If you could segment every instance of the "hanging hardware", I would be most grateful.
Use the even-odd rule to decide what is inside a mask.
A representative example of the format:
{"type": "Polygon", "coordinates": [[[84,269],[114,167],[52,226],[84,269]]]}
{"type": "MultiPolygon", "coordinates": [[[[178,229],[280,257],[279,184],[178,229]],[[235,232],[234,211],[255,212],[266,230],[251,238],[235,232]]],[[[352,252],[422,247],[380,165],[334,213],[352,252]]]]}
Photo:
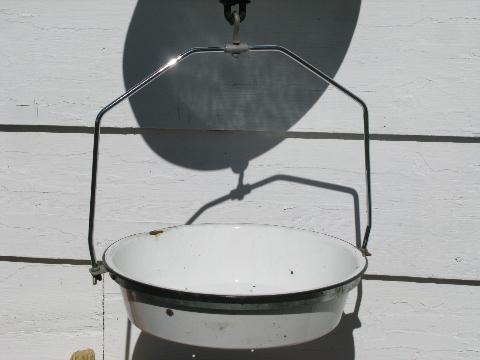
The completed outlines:
{"type": "Polygon", "coordinates": [[[239,31],[241,19],[240,15],[235,11],[233,13],[234,22],[233,25],[234,26],[233,31],[233,36],[232,43],[227,43],[225,46],[225,52],[228,53],[232,54],[232,56],[237,57],[242,53],[248,51],[249,47],[247,43],[242,43],[239,38],[239,31]]]}
{"type": "Polygon", "coordinates": [[[234,25],[235,20],[234,16],[234,12],[232,9],[233,6],[238,5],[240,18],[240,21],[243,21],[246,17],[246,5],[252,1],[248,0],[220,0],[220,1],[224,6],[224,15],[226,20],[232,25],[234,25]]]}
{"type": "Polygon", "coordinates": [[[233,14],[234,18],[234,22],[233,27],[234,25],[233,34],[233,38],[232,42],[237,45],[240,44],[239,35],[240,21],[241,23],[240,15],[235,11],[233,14]]]}
{"type": "Polygon", "coordinates": [[[101,263],[97,263],[97,265],[93,267],[90,268],[89,271],[91,273],[93,281],[93,285],[96,285],[97,281],[101,281],[102,279],[102,274],[107,272],[108,271],[105,266],[101,263]]]}

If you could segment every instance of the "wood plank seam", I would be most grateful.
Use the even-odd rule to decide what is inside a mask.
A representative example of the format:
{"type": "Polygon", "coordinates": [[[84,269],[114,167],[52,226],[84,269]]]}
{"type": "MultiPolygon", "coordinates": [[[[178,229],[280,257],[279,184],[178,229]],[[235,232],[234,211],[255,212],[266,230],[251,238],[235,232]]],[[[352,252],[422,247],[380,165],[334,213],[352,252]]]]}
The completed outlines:
{"type": "MultiPolygon", "coordinates": [[[[258,133],[271,135],[283,138],[314,139],[362,140],[363,140],[363,134],[359,133],[322,132],[298,131],[279,132],[264,130],[222,130],[200,129],[176,129],[154,128],[114,127],[102,127],[102,133],[106,134],[131,135],[157,133],[163,133],[167,134],[176,133],[187,133],[210,132],[232,134],[258,133]]],[[[394,142],[401,141],[451,143],[480,143],[480,136],[454,136],[434,135],[412,134],[397,134],[379,133],[370,135],[372,141],[390,141],[394,142]]],[[[81,126],[47,125],[28,125],[0,124],[0,132],[6,132],[27,133],[31,132],[81,134],[93,134],[93,127],[81,126]]]]}
{"type": "MultiPolygon", "coordinates": [[[[480,286],[480,279],[459,279],[447,278],[425,277],[393,275],[373,274],[365,274],[363,278],[365,280],[387,281],[400,282],[428,283],[435,284],[458,285],[467,286],[480,286]]],[[[24,263],[47,264],[63,265],[86,266],[90,266],[90,261],[87,260],[48,258],[22,257],[16,256],[0,256],[0,262],[13,262],[24,263]]],[[[102,292],[104,293],[104,288],[102,288],[102,292]]]]}

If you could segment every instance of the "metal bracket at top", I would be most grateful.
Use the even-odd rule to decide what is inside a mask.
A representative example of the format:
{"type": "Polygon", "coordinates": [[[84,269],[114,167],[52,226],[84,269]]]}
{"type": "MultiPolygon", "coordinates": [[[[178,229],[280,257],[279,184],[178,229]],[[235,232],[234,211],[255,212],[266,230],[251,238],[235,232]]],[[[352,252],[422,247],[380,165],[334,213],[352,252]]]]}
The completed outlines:
{"type": "Polygon", "coordinates": [[[91,274],[93,279],[93,284],[96,285],[97,281],[101,281],[102,279],[102,274],[107,272],[108,271],[105,266],[101,263],[97,263],[97,265],[88,269],[91,274]]]}
{"type": "Polygon", "coordinates": [[[249,0],[220,0],[220,1],[224,6],[224,15],[226,20],[232,25],[234,25],[235,20],[234,15],[234,11],[232,11],[232,7],[238,4],[239,8],[239,11],[240,21],[244,20],[246,16],[246,5],[252,1],[249,0]]]}
{"type": "Polygon", "coordinates": [[[228,43],[230,44],[226,44],[224,50],[225,52],[234,55],[232,56],[237,56],[242,53],[249,51],[250,48],[249,48],[248,44],[244,43],[235,44],[233,43],[228,43]]]}

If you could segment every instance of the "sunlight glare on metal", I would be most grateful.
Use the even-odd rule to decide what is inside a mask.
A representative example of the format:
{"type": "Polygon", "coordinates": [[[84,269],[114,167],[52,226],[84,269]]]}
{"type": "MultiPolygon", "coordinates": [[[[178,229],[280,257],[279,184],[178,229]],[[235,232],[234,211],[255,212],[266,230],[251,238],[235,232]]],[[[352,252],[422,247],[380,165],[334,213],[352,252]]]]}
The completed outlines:
{"type": "Polygon", "coordinates": [[[165,66],[165,68],[170,67],[176,65],[177,61],[178,62],[180,58],[180,56],[177,56],[177,57],[170,60],[165,66]]]}
{"type": "Polygon", "coordinates": [[[181,56],[178,56],[175,58],[170,59],[167,63],[158,70],[157,71],[156,73],[162,72],[174,66],[178,63],[181,58],[181,56]]]}

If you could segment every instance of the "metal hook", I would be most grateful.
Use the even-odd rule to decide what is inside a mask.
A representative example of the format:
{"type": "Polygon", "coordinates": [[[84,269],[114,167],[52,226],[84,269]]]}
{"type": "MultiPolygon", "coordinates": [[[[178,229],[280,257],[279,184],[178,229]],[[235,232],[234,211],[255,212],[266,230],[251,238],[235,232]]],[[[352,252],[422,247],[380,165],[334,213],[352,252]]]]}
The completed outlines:
{"type": "Polygon", "coordinates": [[[239,13],[240,17],[240,21],[243,21],[246,17],[246,13],[247,5],[252,0],[220,0],[220,1],[224,6],[224,16],[226,20],[227,20],[229,24],[233,25],[235,20],[234,17],[232,9],[233,6],[238,5],[239,13]]]}
{"type": "Polygon", "coordinates": [[[235,58],[239,56],[240,53],[248,51],[249,49],[248,45],[246,43],[242,43],[239,38],[239,31],[241,19],[241,17],[236,10],[232,14],[232,15],[234,19],[233,28],[233,38],[232,43],[228,44],[226,44],[225,48],[225,52],[232,54],[235,58]]]}
{"type": "Polygon", "coordinates": [[[238,45],[240,44],[239,33],[240,27],[240,23],[241,21],[240,16],[237,11],[234,11],[233,14],[234,19],[233,30],[233,39],[232,43],[236,45],[238,45]]]}

